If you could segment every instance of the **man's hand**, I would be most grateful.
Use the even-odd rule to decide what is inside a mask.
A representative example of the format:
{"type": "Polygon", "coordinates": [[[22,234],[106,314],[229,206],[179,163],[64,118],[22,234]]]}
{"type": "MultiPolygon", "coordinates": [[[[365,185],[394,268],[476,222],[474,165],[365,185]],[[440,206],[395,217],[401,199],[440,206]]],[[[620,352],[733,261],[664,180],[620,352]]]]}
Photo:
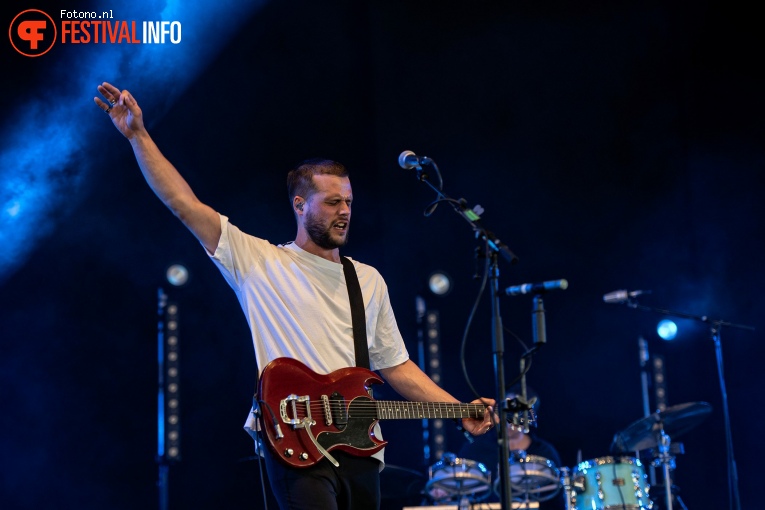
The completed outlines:
{"type": "Polygon", "coordinates": [[[484,413],[483,420],[468,418],[464,418],[462,421],[462,426],[466,431],[475,436],[481,435],[487,432],[498,422],[498,418],[493,411],[493,406],[496,404],[494,399],[481,398],[473,401],[470,403],[481,403],[487,406],[484,413]]]}
{"type": "Polygon", "coordinates": [[[104,82],[96,88],[106,101],[98,97],[94,97],[94,101],[99,108],[109,115],[112,121],[119,131],[129,140],[136,136],[137,132],[145,130],[141,110],[134,98],[127,90],[121,91],[116,87],[106,82],[104,82]]]}

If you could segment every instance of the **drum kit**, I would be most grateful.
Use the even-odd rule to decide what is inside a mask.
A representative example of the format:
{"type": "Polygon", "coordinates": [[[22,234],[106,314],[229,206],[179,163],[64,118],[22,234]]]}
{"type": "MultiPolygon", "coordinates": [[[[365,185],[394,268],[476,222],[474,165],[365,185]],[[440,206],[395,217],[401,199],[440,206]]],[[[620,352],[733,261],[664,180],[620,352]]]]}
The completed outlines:
{"type": "MultiPolygon", "coordinates": [[[[674,454],[683,450],[671,447],[670,438],[678,437],[700,424],[711,412],[711,406],[703,401],[673,406],[645,417],[636,421],[615,435],[611,448],[613,455],[578,462],[573,468],[557,466],[548,459],[521,451],[512,451],[509,460],[509,473],[513,508],[540,508],[540,503],[554,499],[561,491],[566,510],[650,510],[660,507],[664,510],[672,510],[673,501],[671,471],[675,469],[674,454]],[[642,450],[646,457],[652,457],[648,467],[662,468],[665,488],[662,501],[651,500],[651,489],[645,467],[640,458],[624,454],[633,453],[639,456],[642,450]]],[[[492,483],[490,470],[481,463],[446,453],[440,461],[430,467],[424,492],[435,506],[450,505],[454,508],[500,508],[499,503],[486,503],[493,495],[496,502],[500,488],[497,480],[492,483]]]]}

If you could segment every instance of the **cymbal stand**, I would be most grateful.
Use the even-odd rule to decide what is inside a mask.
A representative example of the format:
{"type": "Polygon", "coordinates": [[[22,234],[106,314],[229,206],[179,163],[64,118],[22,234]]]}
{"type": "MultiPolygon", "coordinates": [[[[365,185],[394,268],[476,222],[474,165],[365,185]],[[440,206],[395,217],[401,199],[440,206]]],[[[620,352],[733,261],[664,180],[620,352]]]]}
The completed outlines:
{"type": "Polygon", "coordinates": [[[524,497],[523,501],[519,501],[520,505],[518,506],[521,508],[530,508],[532,500],[531,500],[530,496],[530,492],[531,488],[530,485],[530,481],[526,481],[524,485],[525,487],[524,493],[524,497]]]}
{"type": "Polygon", "coordinates": [[[665,490],[665,494],[666,510],[673,510],[672,486],[671,471],[676,468],[675,457],[671,455],[670,448],[671,441],[670,437],[666,434],[662,424],[657,441],[659,453],[655,465],[662,465],[665,490]]]}

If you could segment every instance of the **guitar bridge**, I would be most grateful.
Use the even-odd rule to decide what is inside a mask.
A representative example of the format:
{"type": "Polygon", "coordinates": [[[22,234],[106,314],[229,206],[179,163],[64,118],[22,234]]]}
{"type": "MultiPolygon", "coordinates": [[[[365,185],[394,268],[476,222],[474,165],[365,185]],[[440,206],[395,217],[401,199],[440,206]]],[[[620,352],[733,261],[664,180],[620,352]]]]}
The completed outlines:
{"type": "Polygon", "coordinates": [[[310,426],[315,423],[311,417],[310,404],[310,397],[306,395],[304,396],[299,396],[295,394],[291,394],[284,399],[280,401],[280,416],[283,422],[293,426],[293,428],[305,428],[307,422],[310,426]],[[298,405],[305,410],[305,418],[298,418],[298,405]],[[288,411],[292,411],[292,417],[289,416],[288,411]]]}
{"type": "Polygon", "coordinates": [[[292,394],[280,401],[280,416],[283,422],[287,424],[292,425],[294,429],[304,429],[311,441],[321,454],[335,466],[339,468],[339,463],[316,439],[311,430],[312,426],[317,425],[311,416],[310,407],[310,397],[292,394]],[[298,418],[298,405],[305,410],[305,416],[302,418],[298,418]],[[290,409],[293,413],[291,418],[288,413],[290,409]]]}
{"type": "Polygon", "coordinates": [[[330,404],[329,399],[326,395],[322,395],[321,397],[323,405],[325,418],[325,423],[327,426],[331,426],[333,422],[332,417],[330,404]]]}

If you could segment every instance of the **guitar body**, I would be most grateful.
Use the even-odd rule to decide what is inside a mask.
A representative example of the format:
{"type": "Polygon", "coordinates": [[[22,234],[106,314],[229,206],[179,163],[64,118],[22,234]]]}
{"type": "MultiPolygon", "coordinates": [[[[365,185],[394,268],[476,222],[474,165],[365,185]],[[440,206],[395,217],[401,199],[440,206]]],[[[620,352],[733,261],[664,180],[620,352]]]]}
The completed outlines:
{"type": "Polygon", "coordinates": [[[317,374],[300,362],[289,358],[278,358],[267,365],[261,375],[258,395],[260,407],[262,430],[266,435],[268,445],[275,456],[293,467],[310,467],[324,456],[311,439],[310,433],[326,451],[341,450],[359,456],[369,456],[381,450],[388,443],[375,437],[373,428],[378,419],[374,401],[368,393],[372,384],[383,384],[382,380],[371,370],[357,367],[344,368],[326,375],[317,374]]]}

